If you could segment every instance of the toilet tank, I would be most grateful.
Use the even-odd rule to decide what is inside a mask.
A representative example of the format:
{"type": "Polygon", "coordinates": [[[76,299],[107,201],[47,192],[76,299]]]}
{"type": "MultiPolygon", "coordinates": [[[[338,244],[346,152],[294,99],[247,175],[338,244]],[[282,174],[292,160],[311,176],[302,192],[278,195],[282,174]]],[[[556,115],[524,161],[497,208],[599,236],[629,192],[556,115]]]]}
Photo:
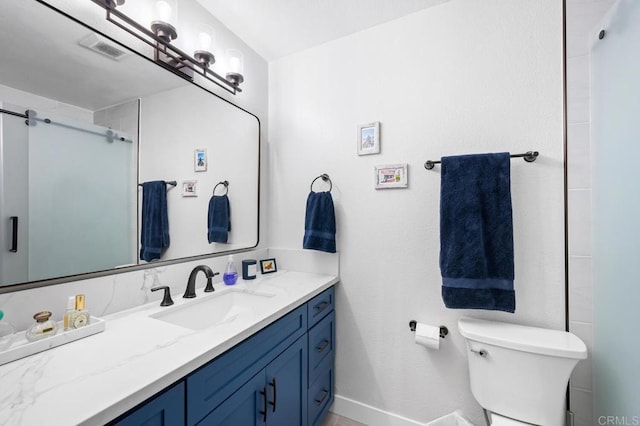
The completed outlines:
{"type": "Polygon", "coordinates": [[[576,336],[567,332],[506,323],[468,318],[460,318],[458,323],[459,331],[466,340],[467,353],[472,394],[482,407],[494,413],[532,424],[550,426],[564,426],[566,388],[571,373],[578,361],[587,357],[586,345],[576,336]]]}

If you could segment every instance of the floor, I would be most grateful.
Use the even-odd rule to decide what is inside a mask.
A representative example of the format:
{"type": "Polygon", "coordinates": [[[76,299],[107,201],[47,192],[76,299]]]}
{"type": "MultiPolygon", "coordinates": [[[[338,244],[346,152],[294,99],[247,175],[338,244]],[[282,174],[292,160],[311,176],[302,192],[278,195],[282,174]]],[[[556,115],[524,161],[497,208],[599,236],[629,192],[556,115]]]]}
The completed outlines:
{"type": "Polygon", "coordinates": [[[325,418],[325,419],[321,426],[368,426],[364,424],[354,421],[345,417],[340,416],[331,412],[329,412],[325,418]]]}

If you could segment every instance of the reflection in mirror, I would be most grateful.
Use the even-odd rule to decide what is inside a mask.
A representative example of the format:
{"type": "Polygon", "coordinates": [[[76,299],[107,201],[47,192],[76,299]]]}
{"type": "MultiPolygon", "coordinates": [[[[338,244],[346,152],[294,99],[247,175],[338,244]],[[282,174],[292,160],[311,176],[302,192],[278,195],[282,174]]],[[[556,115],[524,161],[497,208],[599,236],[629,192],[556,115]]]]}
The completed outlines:
{"type": "Polygon", "coordinates": [[[255,116],[199,87],[188,82],[87,27],[36,1],[3,0],[3,11],[0,17],[0,53],[4,59],[0,64],[0,189],[0,242],[0,284],[4,286],[62,278],[97,272],[107,273],[121,267],[140,265],[140,242],[142,190],[137,184],[155,180],[176,181],[177,186],[167,186],[167,210],[170,244],[162,251],[160,262],[254,247],[258,240],[259,124],[255,116]],[[207,229],[209,201],[216,183],[228,180],[231,229],[226,243],[209,243],[207,229]]]}

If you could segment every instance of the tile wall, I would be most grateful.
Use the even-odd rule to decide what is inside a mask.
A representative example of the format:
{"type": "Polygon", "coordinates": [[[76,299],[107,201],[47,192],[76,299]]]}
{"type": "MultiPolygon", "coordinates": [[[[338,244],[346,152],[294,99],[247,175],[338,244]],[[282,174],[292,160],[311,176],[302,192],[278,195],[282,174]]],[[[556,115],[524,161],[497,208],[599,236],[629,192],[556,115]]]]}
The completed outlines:
{"type": "MultiPolygon", "coordinates": [[[[570,331],[579,336],[586,344],[591,357],[593,345],[593,298],[592,275],[591,221],[591,168],[589,126],[590,122],[590,74],[589,35],[594,31],[598,31],[597,25],[616,0],[566,0],[566,19],[567,115],[567,148],[569,235],[569,305],[570,331]]],[[[593,400],[592,359],[579,362],[571,378],[571,409],[574,413],[574,425],[579,426],[593,426],[593,400]]]]}

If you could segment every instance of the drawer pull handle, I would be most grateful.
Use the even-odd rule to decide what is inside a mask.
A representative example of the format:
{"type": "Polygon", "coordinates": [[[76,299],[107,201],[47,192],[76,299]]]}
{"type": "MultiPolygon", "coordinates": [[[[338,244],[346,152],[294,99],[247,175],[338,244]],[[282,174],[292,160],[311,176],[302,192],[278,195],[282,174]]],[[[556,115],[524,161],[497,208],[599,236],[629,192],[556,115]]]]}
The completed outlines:
{"type": "Polygon", "coordinates": [[[263,404],[264,410],[259,412],[263,417],[262,423],[266,423],[267,421],[267,411],[268,413],[267,406],[267,396],[266,387],[263,387],[262,391],[260,391],[260,393],[263,397],[263,404]]]}
{"type": "Polygon", "coordinates": [[[314,308],[317,312],[317,313],[321,312],[329,306],[331,304],[327,301],[323,301],[314,306],[314,308]]]}
{"type": "Polygon", "coordinates": [[[273,401],[268,403],[273,407],[272,410],[274,413],[276,410],[277,398],[277,394],[276,379],[275,376],[269,384],[273,389],[273,401]]]}
{"type": "Polygon", "coordinates": [[[317,352],[320,353],[321,353],[326,349],[330,342],[329,341],[325,339],[322,343],[322,344],[317,347],[317,352]]]}
{"type": "Polygon", "coordinates": [[[323,389],[323,393],[320,399],[315,399],[315,405],[318,406],[322,405],[322,404],[325,400],[329,394],[329,390],[325,389],[323,389]]]}
{"type": "Polygon", "coordinates": [[[10,219],[12,223],[12,238],[11,247],[9,251],[15,253],[17,253],[18,249],[18,217],[16,216],[11,216],[10,219]]]}

